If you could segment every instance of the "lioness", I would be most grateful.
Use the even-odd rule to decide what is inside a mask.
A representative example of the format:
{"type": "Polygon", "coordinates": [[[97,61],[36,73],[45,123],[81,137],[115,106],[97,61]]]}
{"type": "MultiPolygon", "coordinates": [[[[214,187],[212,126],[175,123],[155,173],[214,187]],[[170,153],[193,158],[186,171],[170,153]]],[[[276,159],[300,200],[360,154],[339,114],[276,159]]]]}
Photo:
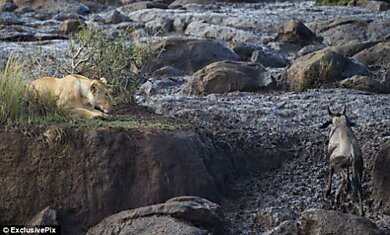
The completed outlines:
{"type": "Polygon", "coordinates": [[[61,79],[52,77],[43,77],[31,82],[30,87],[41,95],[47,94],[48,92],[55,96],[59,105],[63,105],[73,113],[81,117],[89,119],[99,117],[106,117],[108,113],[112,110],[113,104],[113,100],[107,87],[107,81],[104,77],[99,80],[92,80],[86,77],[79,75],[69,75],[61,79]]]}

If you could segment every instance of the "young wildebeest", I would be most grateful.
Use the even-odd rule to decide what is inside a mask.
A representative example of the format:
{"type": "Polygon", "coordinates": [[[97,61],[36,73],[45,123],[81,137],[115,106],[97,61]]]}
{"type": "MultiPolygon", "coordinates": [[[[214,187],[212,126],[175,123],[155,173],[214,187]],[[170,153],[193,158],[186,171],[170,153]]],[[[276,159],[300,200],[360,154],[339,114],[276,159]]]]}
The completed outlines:
{"type": "Polygon", "coordinates": [[[344,106],[342,113],[332,113],[328,106],[328,112],[331,118],[319,128],[325,128],[332,124],[329,136],[328,152],[329,156],[329,176],[326,194],[328,196],[330,195],[332,186],[332,179],[334,171],[342,176],[342,182],[336,192],[335,197],[336,209],[340,202],[340,195],[343,190],[347,191],[350,185],[349,170],[350,166],[352,169],[352,184],[354,189],[358,196],[359,204],[359,211],[360,215],[364,216],[362,201],[362,184],[363,162],[361,151],[356,138],[351,127],[355,126],[356,124],[350,121],[346,114],[346,106],[344,106]]]}

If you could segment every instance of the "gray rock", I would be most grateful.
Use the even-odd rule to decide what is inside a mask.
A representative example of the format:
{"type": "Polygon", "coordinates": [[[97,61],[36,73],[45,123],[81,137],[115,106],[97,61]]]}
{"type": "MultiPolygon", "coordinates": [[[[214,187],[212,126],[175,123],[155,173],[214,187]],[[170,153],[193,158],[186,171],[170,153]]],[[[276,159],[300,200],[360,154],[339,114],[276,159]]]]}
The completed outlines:
{"type": "Polygon", "coordinates": [[[161,9],[168,9],[168,5],[162,3],[147,1],[138,1],[140,2],[135,2],[124,6],[122,7],[121,8],[122,11],[127,13],[129,12],[136,11],[144,9],[150,9],[154,8],[161,9]]]}
{"type": "Polygon", "coordinates": [[[106,234],[115,235],[168,235],[207,235],[210,233],[208,231],[191,225],[187,223],[168,216],[161,216],[155,215],[133,219],[129,219],[121,214],[117,214],[108,218],[97,225],[88,230],[87,235],[108,235],[106,234]]]}
{"type": "Polygon", "coordinates": [[[61,12],[57,14],[52,17],[56,20],[60,21],[71,20],[86,20],[88,19],[84,16],[78,14],[72,13],[61,12]]]}
{"type": "MultiPolygon", "coordinates": [[[[355,17],[344,17],[342,18],[338,17],[333,19],[324,21],[314,22],[309,26],[319,35],[325,39],[326,44],[331,45],[343,45],[349,42],[354,40],[363,42],[367,40],[369,36],[367,34],[367,29],[371,21],[363,18],[355,17]]],[[[378,38],[372,38],[372,41],[381,40],[378,38]]],[[[381,29],[382,31],[387,29],[381,29]]]]}
{"type": "Polygon", "coordinates": [[[252,55],[251,57],[251,61],[259,63],[266,67],[270,67],[277,68],[286,67],[288,64],[288,60],[282,56],[271,52],[264,49],[260,50],[255,50],[252,55]]]}
{"type": "Polygon", "coordinates": [[[168,33],[173,31],[174,29],[173,20],[171,19],[158,18],[155,20],[153,20],[146,23],[145,26],[147,28],[154,34],[168,33]]]}
{"type": "Polygon", "coordinates": [[[82,15],[87,15],[91,13],[91,11],[89,7],[84,4],[80,3],[78,5],[77,3],[76,10],[75,8],[77,14],[82,15]]]}
{"type": "Polygon", "coordinates": [[[376,44],[361,51],[353,56],[353,58],[357,60],[366,65],[381,66],[385,67],[389,65],[390,63],[390,41],[385,41],[387,42],[381,42],[376,44]]]}
{"type": "Polygon", "coordinates": [[[31,226],[36,226],[59,225],[58,218],[58,214],[57,210],[51,208],[51,207],[47,207],[44,209],[35,216],[29,221],[30,222],[25,223],[31,226]]]}
{"type": "Polygon", "coordinates": [[[300,57],[314,52],[325,48],[326,46],[322,44],[311,44],[313,45],[308,45],[304,47],[297,52],[297,56],[300,57]]]}
{"type": "Polygon", "coordinates": [[[217,93],[226,93],[234,91],[257,91],[261,89],[268,88],[273,84],[273,80],[269,78],[265,75],[266,69],[260,64],[254,63],[250,64],[242,62],[224,61],[219,61],[211,64],[196,72],[190,81],[188,81],[182,91],[184,94],[195,95],[217,93]]]}
{"type": "Polygon", "coordinates": [[[355,75],[366,75],[368,72],[367,68],[363,65],[355,62],[348,58],[327,48],[313,53],[311,53],[297,59],[291,67],[287,69],[286,78],[290,88],[294,90],[304,90],[312,88],[318,88],[327,84],[336,82],[355,75]]]}
{"type": "Polygon", "coordinates": [[[175,6],[183,6],[189,4],[211,4],[216,2],[216,0],[175,0],[175,1],[170,4],[170,5],[175,6]]]}
{"type": "Polygon", "coordinates": [[[296,235],[300,234],[298,228],[296,221],[288,220],[283,222],[280,225],[262,234],[263,235],[296,235]]]}
{"type": "Polygon", "coordinates": [[[366,0],[353,0],[348,3],[348,6],[357,6],[366,8],[371,10],[382,11],[386,11],[390,9],[390,4],[384,1],[366,0]]]}
{"type": "Polygon", "coordinates": [[[12,12],[14,11],[19,7],[11,1],[7,0],[3,1],[5,2],[0,2],[0,11],[7,12],[12,12]]]}
{"type": "Polygon", "coordinates": [[[339,82],[339,86],[341,87],[359,90],[364,91],[379,93],[389,93],[390,91],[385,89],[386,88],[381,82],[376,79],[372,78],[368,76],[355,75],[355,76],[345,79],[339,82]]]}
{"type": "Polygon", "coordinates": [[[302,234],[327,234],[350,235],[352,234],[357,235],[384,235],[376,226],[373,222],[366,218],[350,214],[345,214],[340,212],[324,210],[320,209],[310,209],[303,212],[301,216],[301,224],[300,229],[302,234]]]}
{"type": "Polygon", "coordinates": [[[213,62],[225,60],[237,60],[240,58],[231,49],[218,42],[208,40],[188,38],[173,37],[169,37],[160,43],[160,47],[164,49],[158,57],[151,60],[145,65],[145,71],[153,72],[156,70],[165,66],[171,66],[184,71],[188,73],[192,73],[213,62]]]}
{"type": "Polygon", "coordinates": [[[11,13],[7,12],[3,13],[0,10],[0,25],[18,25],[23,24],[23,22],[15,13],[11,13]]]}
{"type": "Polygon", "coordinates": [[[375,199],[379,206],[383,208],[387,214],[390,214],[390,185],[389,181],[390,173],[389,169],[390,165],[390,141],[387,141],[382,147],[382,149],[378,153],[376,157],[375,162],[373,173],[373,186],[374,192],[373,194],[375,199]]]}
{"type": "Polygon", "coordinates": [[[15,11],[15,12],[20,14],[31,13],[35,11],[32,7],[18,7],[15,11]]]}
{"type": "Polygon", "coordinates": [[[156,69],[155,75],[163,77],[171,77],[182,76],[186,75],[186,72],[184,71],[171,66],[166,66],[161,68],[157,70],[156,69]]]}
{"type": "Polygon", "coordinates": [[[340,45],[332,47],[330,48],[336,52],[348,57],[352,57],[353,56],[361,51],[371,47],[377,44],[379,42],[375,41],[362,42],[356,40],[352,41],[351,41],[345,44],[340,45]]]}
{"type": "Polygon", "coordinates": [[[215,39],[227,42],[244,42],[249,43],[260,44],[264,42],[263,38],[262,38],[257,35],[252,33],[253,32],[243,30],[228,26],[207,23],[200,21],[196,21],[189,23],[184,33],[186,35],[206,38],[215,39]]]}
{"type": "Polygon", "coordinates": [[[111,12],[105,17],[104,22],[107,24],[118,24],[124,22],[129,22],[132,20],[129,17],[116,10],[114,10],[111,12]]]}
{"type": "Polygon", "coordinates": [[[95,235],[100,234],[195,234],[208,234],[208,232],[218,232],[221,228],[221,219],[218,205],[202,198],[190,196],[185,196],[171,199],[164,203],[121,212],[105,219],[97,225],[90,229],[87,234],[95,235]],[[200,229],[194,226],[205,228],[208,230],[200,229]]]}
{"type": "Polygon", "coordinates": [[[263,48],[264,47],[254,44],[244,43],[238,42],[240,43],[233,43],[232,48],[236,54],[237,53],[240,57],[242,61],[250,60],[250,59],[252,55],[255,50],[262,50],[263,48]]]}
{"type": "Polygon", "coordinates": [[[388,41],[390,38],[389,39],[390,31],[390,19],[382,19],[384,20],[379,21],[381,20],[374,21],[368,25],[367,30],[367,32],[368,40],[373,41],[382,41],[387,39],[388,41]]]}
{"type": "Polygon", "coordinates": [[[290,220],[294,220],[297,219],[298,215],[290,208],[286,207],[270,207],[261,210],[257,212],[256,217],[259,222],[265,227],[268,229],[271,229],[278,226],[279,225],[283,222],[290,220]]]}
{"type": "Polygon", "coordinates": [[[80,20],[73,19],[69,19],[64,21],[60,24],[58,31],[61,33],[66,34],[71,34],[75,33],[79,31],[86,25],[84,21],[80,20]]]}
{"type": "Polygon", "coordinates": [[[301,45],[305,45],[310,44],[314,42],[319,41],[319,38],[309,29],[301,22],[296,20],[289,20],[281,26],[281,27],[276,38],[277,41],[292,43],[301,45]]]}

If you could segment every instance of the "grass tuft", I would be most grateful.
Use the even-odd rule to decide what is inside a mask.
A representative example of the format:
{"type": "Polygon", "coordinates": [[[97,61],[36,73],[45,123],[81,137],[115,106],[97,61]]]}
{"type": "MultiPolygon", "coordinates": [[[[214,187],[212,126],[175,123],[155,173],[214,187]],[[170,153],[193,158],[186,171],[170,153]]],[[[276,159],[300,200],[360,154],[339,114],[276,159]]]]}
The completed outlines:
{"type": "Polygon", "coordinates": [[[13,125],[38,123],[50,121],[50,122],[63,121],[67,119],[67,111],[62,107],[57,106],[56,97],[49,94],[44,96],[40,96],[28,87],[23,80],[24,76],[23,65],[17,58],[10,57],[4,69],[0,69],[0,125],[13,125]]]}

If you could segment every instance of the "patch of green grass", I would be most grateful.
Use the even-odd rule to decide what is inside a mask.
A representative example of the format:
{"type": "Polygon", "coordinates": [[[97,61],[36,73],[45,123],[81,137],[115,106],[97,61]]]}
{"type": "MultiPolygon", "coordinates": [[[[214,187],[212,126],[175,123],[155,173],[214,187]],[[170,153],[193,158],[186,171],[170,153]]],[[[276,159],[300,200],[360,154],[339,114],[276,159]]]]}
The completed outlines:
{"type": "Polygon", "coordinates": [[[55,122],[67,120],[67,111],[62,107],[57,106],[56,99],[57,98],[50,95],[44,96],[39,96],[36,92],[32,90],[24,83],[23,78],[24,77],[23,64],[18,59],[10,57],[4,69],[0,69],[0,125],[20,125],[45,122],[55,122]]]}
{"type": "Polygon", "coordinates": [[[94,119],[86,120],[86,119],[74,121],[73,124],[78,126],[99,127],[111,127],[115,128],[134,129],[145,129],[168,130],[173,130],[185,128],[186,126],[182,125],[169,123],[167,122],[163,122],[155,120],[136,120],[129,118],[124,119],[112,120],[108,121],[99,119],[94,119]]]}
{"type": "Polygon", "coordinates": [[[305,73],[305,78],[302,82],[302,83],[298,85],[300,87],[297,87],[299,90],[304,91],[308,89],[314,89],[319,88],[326,83],[331,81],[333,76],[332,77],[333,62],[331,61],[324,60],[320,60],[319,64],[315,64],[314,63],[313,68],[308,69],[308,71],[306,75],[305,73]]]}

